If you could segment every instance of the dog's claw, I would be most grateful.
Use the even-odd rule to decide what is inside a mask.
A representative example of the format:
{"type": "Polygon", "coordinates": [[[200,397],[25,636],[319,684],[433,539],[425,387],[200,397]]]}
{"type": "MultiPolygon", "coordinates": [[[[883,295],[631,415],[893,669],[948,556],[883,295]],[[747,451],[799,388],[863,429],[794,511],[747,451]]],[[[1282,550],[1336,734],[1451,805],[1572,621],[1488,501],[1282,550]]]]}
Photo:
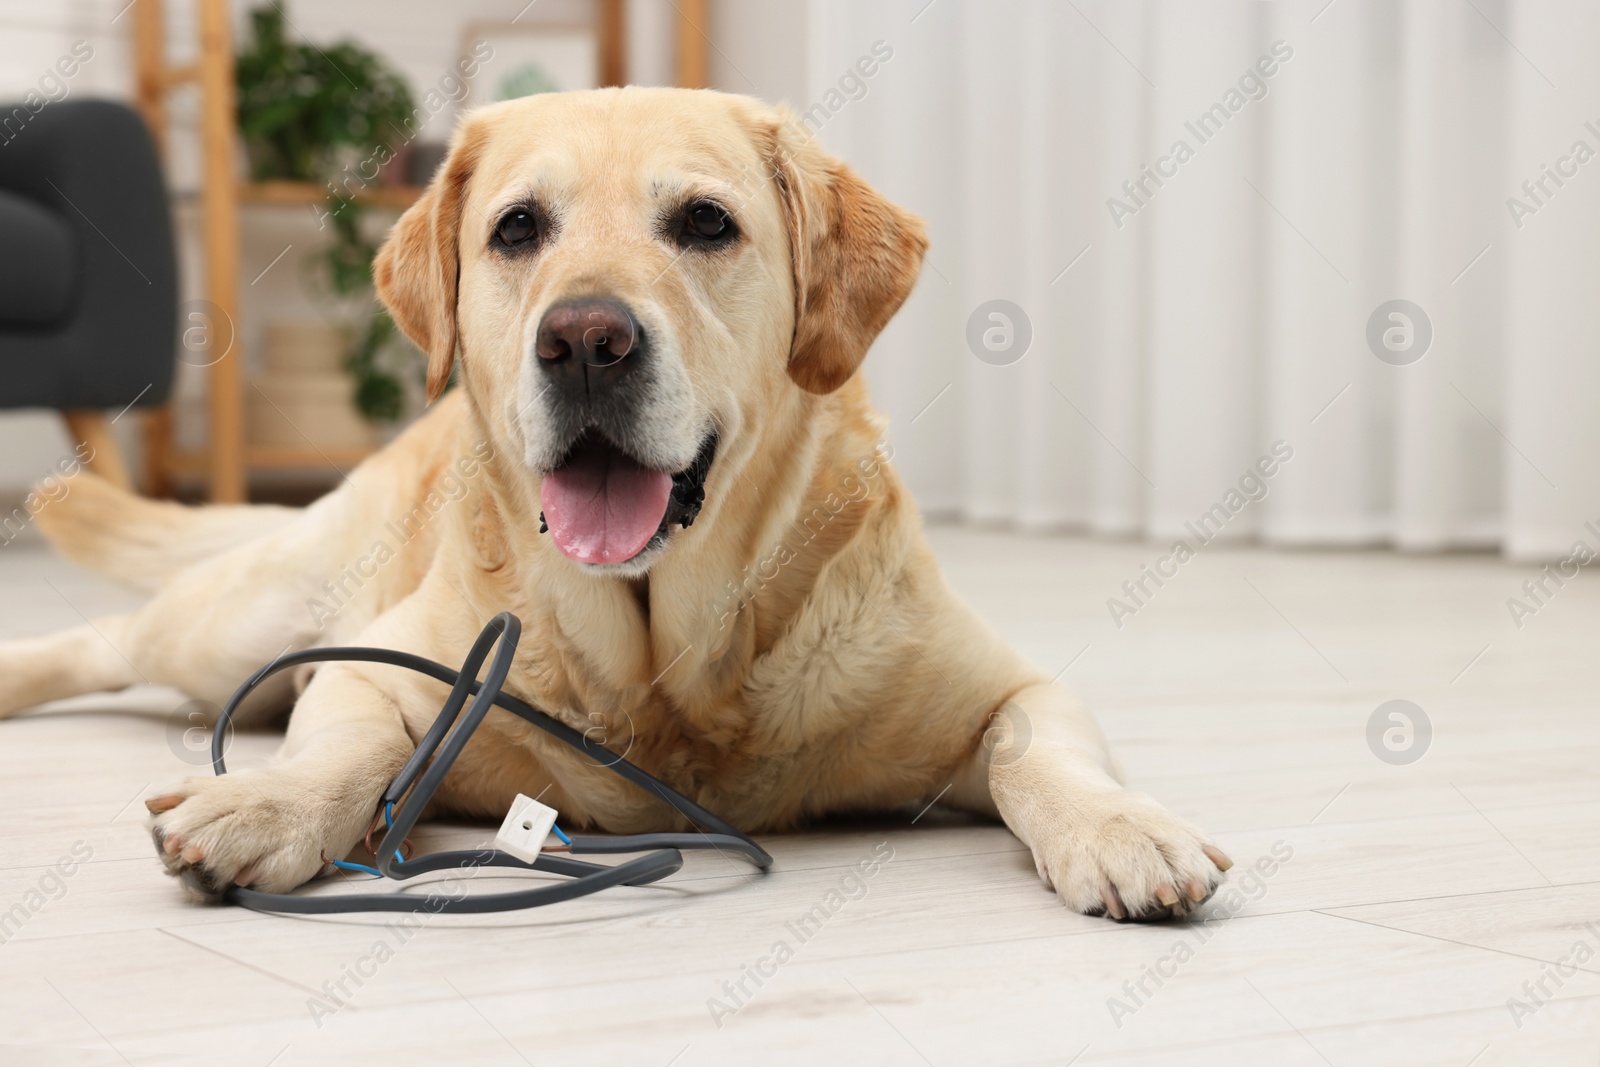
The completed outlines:
{"type": "Polygon", "coordinates": [[[185,798],[180,794],[164,794],[147,798],[144,803],[148,811],[153,814],[158,814],[173,809],[183,802],[185,798]]]}

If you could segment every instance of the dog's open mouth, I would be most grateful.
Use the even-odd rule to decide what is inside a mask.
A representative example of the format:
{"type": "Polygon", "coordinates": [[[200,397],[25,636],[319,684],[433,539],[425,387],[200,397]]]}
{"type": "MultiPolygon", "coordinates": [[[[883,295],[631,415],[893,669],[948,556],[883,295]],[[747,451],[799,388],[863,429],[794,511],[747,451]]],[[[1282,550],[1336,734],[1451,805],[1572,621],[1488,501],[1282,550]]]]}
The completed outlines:
{"type": "Polygon", "coordinates": [[[543,477],[541,488],[541,519],[560,551],[569,558],[584,564],[615,564],[629,561],[665,539],[673,525],[691,526],[704,501],[704,482],[715,454],[717,434],[708,434],[691,466],[675,473],[647,468],[597,432],[589,429],[576,441],[563,460],[543,477]]]}

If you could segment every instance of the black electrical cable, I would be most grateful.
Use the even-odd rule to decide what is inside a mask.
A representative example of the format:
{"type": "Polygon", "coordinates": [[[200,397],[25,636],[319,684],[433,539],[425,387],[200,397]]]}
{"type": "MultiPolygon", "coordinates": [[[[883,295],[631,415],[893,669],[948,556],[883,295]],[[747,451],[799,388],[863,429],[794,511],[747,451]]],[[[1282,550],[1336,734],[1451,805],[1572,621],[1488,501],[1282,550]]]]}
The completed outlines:
{"type": "MultiPolygon", "coordinates": [[[[277,894],[230,886],[221,899],[265,912],[316,914],[369,911],[480,913],[515,910],[560,902],[622,884],[643,886],[681,869],[683,849],[711,849],[738,854],[762,870],[771,867],[771,856],[741,831],[648,773],[537,708],[503,692],[521,633],[520,620],[503,612],[486,624],[459,671],[415,654],[365,647],[318,648],[284,655],[258,670],[236,691],[220,714],[211,740],[214,773],[227,774],[222,749],[229,721],[244,698],[270,675],[302,664],[343,660],[388,664],[423,673],[453,687],[443,709],[380,800],[380,812],[398,803],[379,848],[376,867],[384,877],[399,880],[454,867],[509,867],[571,876],[572,881],[509,892],[448,897],[399,893],[336,895],[277,894]],[[531,864],[497,849],[440,852],[408,860],[397,858],[399,849],[464,746],[493,705],[522,718],[667,803],[699,829],[699,833],[658,833],[605,838],[573,837],[569,849],[574,854],[611,854],[655,850],[612,867],[554,854],[542,855],[531,864]],[[494,654],[484,681],[477,677],[492,648],[494,654]]],[[[210,890],[195,873],[189,877],[202,892],[210,890]]]]}

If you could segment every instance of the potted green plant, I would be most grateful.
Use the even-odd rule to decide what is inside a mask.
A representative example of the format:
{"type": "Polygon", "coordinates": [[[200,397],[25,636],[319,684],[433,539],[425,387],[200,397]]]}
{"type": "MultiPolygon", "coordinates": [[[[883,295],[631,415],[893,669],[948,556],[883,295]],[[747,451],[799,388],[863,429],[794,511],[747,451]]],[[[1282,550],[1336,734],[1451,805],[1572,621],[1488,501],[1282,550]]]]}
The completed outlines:
{"type": "MultiPolygon", "coordinates": [[[[334,178],[406,129],[417,109],[407,81],[378,56],[348,40],[323,47],[288,39],[283,9],[274,3],[251,11],[251,38],[236,57],[237,116],[253,180],[290,180],[332,185],[334,178]]],[[[391,319],[371,298],[371,267],[378,243],[365,237],[365,210],[353,200],[333,194],[323,218],[331,222],[331,244],[316,260],[323,286],[333,296],[371,309],[345,362],[354,380],[356,408],[372,422],[393,422],[404,410],[404,388],[384,360],[399,338],[391,319]]]]}

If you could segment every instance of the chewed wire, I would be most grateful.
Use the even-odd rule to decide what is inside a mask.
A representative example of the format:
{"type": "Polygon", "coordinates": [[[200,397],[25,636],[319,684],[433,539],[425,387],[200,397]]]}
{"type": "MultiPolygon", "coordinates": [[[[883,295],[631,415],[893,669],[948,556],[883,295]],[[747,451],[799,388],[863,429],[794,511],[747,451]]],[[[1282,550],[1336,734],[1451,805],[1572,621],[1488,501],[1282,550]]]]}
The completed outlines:
{"type": "MultiPolygon", "coordinates": [[[[772,867],[772,857],[747,835],[666,784],[543,711],[504,692],[520,634],[520,621],[505,611],[486,624],[459,670],[407,653],[364,647],[316,648],[279,656],[245,681],[219,713],[212,739],[212,768],[218,776],[227,774],[224,752],[228,723],[241,702],[272,674],[304,664],[341,660],[380,663],[412,670],[452,687],[450,696],[398,776],[389,784],[369,824],[365,840],[375,865],[321,859],[342,872],[402,881],[430,871],[486,866],[528,868],[566,877],[562,882],[499,893],[475,894],[437,906],[438,897],[402,893],[284,894],[231,885],[220,892],[221,899],[263,912],[289,914],[447,911],[481,915],[557,903],[620,885],[649,885],[681,869],[683,850],[713,848],[735,852],[763,871],[772,867]],[[690,818],[697,832],[572,838],[559,830],[553,831],[564,844],[546,846],[541,852],[624,853],[648,851],[646,855],[609,866],[562,855],[540,854],[532,863],[494,848],[438,852],[411,860],[411,843],[406,837],[472,734],[495,705],[523,719],[556,740],[589,756],[648,794],[663,799],[690,818]],[[384,842],[374,848],[370,833],[387,824],[384,842]],[[393,855],[380,855],[386,845],[393,855]]],[[[212,896],[219,888],[190,871],[185,876],[197,890],[212,896]]]]}
{"type": "Polygon", "coordinates": [[[382,873],[375,868],[362,864],[344,860],[330,860],[330,864],[338,869],[367,874],[376,877],[383,877],[382,873]]]}
{"type": "MultiPolygon", "coordinates": [[[[383,877],[382,872],[372,866],[350,861],[337,859],[329,860],[324,855],[324,861],[337,869],[361,873],[377,877],[383,877]]],[[[387,827],[393,827],[393,803],[389,802],[385,804],[383,815],[387,827]]],[[[397,862],[404,862],[404,855],[398,848],[395,854],[397,862]]],[[[370,843],[370,831],[367,839],[370,843]]]]}

